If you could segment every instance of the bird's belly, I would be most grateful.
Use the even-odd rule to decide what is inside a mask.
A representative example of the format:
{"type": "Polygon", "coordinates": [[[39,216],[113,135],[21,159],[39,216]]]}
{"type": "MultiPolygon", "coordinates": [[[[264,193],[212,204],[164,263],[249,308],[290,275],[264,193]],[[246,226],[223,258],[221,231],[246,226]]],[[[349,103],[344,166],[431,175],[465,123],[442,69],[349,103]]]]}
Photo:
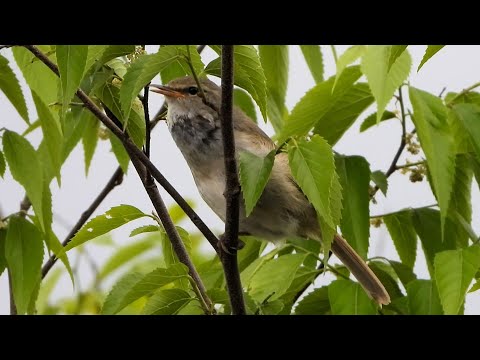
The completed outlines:
{"type": "Polygon", "coordinates": [[[226,204],[225,198],[223,194],[225,187],[225,178],[220,175],[218,175],[211,173],[209,177],[200,178],[200,176],[193,176],[200,194],[202,198],[221,220],[225,222],[226,204]]]}

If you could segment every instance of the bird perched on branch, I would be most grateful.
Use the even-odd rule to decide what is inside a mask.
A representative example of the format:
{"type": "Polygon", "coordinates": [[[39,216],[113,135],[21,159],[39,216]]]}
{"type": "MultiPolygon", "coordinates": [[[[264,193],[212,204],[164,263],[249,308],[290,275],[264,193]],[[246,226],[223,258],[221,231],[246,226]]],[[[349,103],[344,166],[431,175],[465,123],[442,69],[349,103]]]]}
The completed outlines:
{"type": "MultiPolygon", "coordinates": [[[[225,222],[226,210],[226,202],[223,194],[226,184],[220,114],[221,100],[221,88],[206,78],[200,80],[201,90],[193,77],[183,77],[171,81],[167,86],[150,84],[151,90],[164,95],[168,105],[167,124],[173,138],[188,164],[198,189],[203,199],[220,218],[225,222]]],[[[287,154],[279,152],[276,156],[269,180],[252,213],[247,218],[244,207],[244,202],[240,200],[240,210],[239,229],[241,233],[248,234],[272,241],[297,236],[321,241],[321,231],[315,210],[294,180],[289,167],[287,154]]],[[[389,304],[390,297],[382,284],[365,262],[341,236],[336,233],[331,249],[356,278],[370,297],[380,304],[389,304]]],[[[273,141],[246,115],[238,107],[233,108],[233,120],[236,154],[246,150],[262,158],[276,148],[273,141]]]]}

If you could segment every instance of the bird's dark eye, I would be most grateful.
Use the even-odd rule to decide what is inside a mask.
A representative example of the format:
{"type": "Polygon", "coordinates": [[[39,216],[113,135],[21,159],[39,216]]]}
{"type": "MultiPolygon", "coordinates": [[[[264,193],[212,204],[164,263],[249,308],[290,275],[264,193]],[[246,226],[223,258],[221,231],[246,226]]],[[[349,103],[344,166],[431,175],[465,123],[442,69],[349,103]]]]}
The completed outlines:
{"type": "Polygon", "coordinates": [[[198,88],[196,87],[192,87],[194,86],[188,88],[188,90],[189,94],[194,95],[196,95],[198,92],[198,88]]]}

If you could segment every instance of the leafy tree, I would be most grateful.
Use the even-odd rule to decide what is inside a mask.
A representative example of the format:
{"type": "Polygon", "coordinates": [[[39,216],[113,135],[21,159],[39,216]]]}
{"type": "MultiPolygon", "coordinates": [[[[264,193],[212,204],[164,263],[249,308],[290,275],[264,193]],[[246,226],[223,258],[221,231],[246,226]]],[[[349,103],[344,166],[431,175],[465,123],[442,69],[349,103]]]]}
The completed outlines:
{"type": "MultiPolygon", "coordinates": [[[[289,46],[235,46],[233,67],[226,66],[231,47],[207,45],[219,56],[205,65],[200,54],[205,46],[161,45],[155,53],[147,54],[144,47],[132,45],[61,45],[53,46],[0,46],[11,52],[32,94],[38,119],[32,119],[19,82],[7,58],[0,54],[0,89],[26,124],[22,135],[3,127],[0,131],[0,177],[9,171],[26,193],[17,213],[3,214],[0,220],[0,273],[9,278],[12,313],[27,314],[222,314],[239,313],[244,302],[246,314],[462,314],[466,295],[480,289],[480,239],[472,227],[471,191],[473,179],[480,184],[480,94],[474,91],[480,82],[458,93],[432,94],[409,85],[408,80],[413,67],[418,72],[443,46],[429,45],[420,64],[413,64],[406,45],[352,46],[336,59],[336,74],[324,74],[323,56],[328,47],[300,46],[315,83],[291,110],[285,105],[289,70],[289,46]],[[217,254],[206,254],[199,249],[206,240],[218,251],[217,238],[186,201],[149,160],[150,132],[165,115],[165,107],[150,118],[148,106],[148,84],[159,74],[163,83],[182,75],[222,77],[227,83],[229,71],[234,75],[234,102],[255,121],[268,121],[274,129],[277,152],[288,152],[293,176],[314,205],[323,224],[333,231],[338,229],[359,254],[366,259],[391,295],[392,303],[379,309],[343,267],[327,260],[327,252],[314,240],[291,238],[283,245],[271,248],[257,238],[241,236],[245,246],[236,256],[221,260],[217,254]],[[54,232],[51,189],[54,182],[61,186],[61,170],[73,149],[81,142],[85,153],[85,171],[89,170],[99,139],[109,139],[119,167],[62,243],[54,232]],[[394,121],[400,123],[399,147],[388,169],[374,170],[363,156],[346,156],[333,150],[337,142],[373,103],[377,110],[362,121],[360,132],[394,121]],[[411,182],[428,181],[437,203],[424,208],[408,208],[384,215],[370,215],[370,205],[381,192],[388,198],[390,176],[397,171],[409,174],[411,182]],[[90,218],[100,203],[122,180],[128,170],[128,176],[139,174],[156,212],[120,203],[103,214],[90,218]],[[78,263],[70,265],[71,252],[91,265],[95,275],[92,285],[74,297],[53,301],[50,294],[66,271],[73,282],[78,280],[78,263]],[[371,228],[385,225],[401,261],[377,257],[368,258],[371,228]],[[143,225],[130,232],[126,246],[114,246],[109,232],[142,217],[143,225]],[[86,244],[109,247],[112,255],[98,269],[86,244]],[[431,278],[418,280],[413,268],[421,253],[425,258],[431,278]],[[165,188],[178,204],[167,210],[155,184],[165,188]],[[312,291],[314,280],[327,271],[337,279],[312,291]],[[28,135],[37,129],[44,135],[38,148],[33,146],[28,135]],[[177,224],[190,217],[199,231],[188,232],[177,224]],[[399,165],[399,159],[407,151],[417,160],[399,165]],[[243,287],[225,282],[237,271],[243,287]],[[424,253],[417,252],[419,242],[424,253]]],[[[246,153],[239,156],[240,182],[248,213],[255,207],[273,166],[274,152],[262,158],[246,153]]]]}

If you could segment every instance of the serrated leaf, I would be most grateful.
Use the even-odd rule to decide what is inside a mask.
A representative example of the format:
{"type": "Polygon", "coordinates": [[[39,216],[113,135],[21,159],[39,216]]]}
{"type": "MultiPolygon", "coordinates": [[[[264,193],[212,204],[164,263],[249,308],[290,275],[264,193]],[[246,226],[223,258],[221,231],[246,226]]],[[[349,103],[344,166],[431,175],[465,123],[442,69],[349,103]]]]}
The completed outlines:
{"type": "Polygon", "coordinates": [[[36,215],[44,232],[49,228],[51,222],[49,222],[43,208],[44,195],[43,192],[43,185],[44,179],[40,161],[37,153],[32,146],[26,139],[14,132],[6,130],[3,135],[3,148],[8,165],[14,179],[24,187],[27,195],[31,202],[36,215]]]}
{"type": "Polygon", "coordinates": [[[4,176],[6,169],[6,164],[4,156],[2,152],[0,150],[0,177],[4,178],[2,177],[4,176]]]}
{"type": "Polygon", "coordinates": [[[20,116],[24,119],[27,124],[29,124],[28,110],[26,104],[25,99],[17,78],[15,74],[10,67],[8,59],[0,55],[0,89],[5,95],[16,109],[20,116]]]}
{"type": "Polygon", "coordinates": [[[368,83],[377,104],[377,123],[380,121],[386,106],[392,97],[394,93],[408,77],[410,72],[412,62],[408,51],[403,51],[388,71],[389,67],[390,56],[392,52],[392,45],[376,45],[374,46],[368,46],[366,51],[362,58],[362,62],[361,66],[363,74],[367,77],[368,83]]]}
{"type": "Polygon", "coordinates": [[[98,62],[108,47],[108,45],[88,45],[87,55],[84,69],[83,76],[87,75],[86,74],[95,63],[98,62]]]}
{"type": "Polygon", "coordinates": [[[428,45],[428,46],[424,55],[419,66],[418,65],[417,72],[418,72],[429,59],[433,57],[436,53],[442,49],[445,45],[428,45]]]}
{"type": "Polygon", "coordinates": [[[472,144],[475,150],[478,159],[480,159],[480,106],[472,104],[458,104],[453,107],[454,112],[457,114],[462,123],[464,128],[469,135],[472,144]]]}
{"type": "Polygon", "coordinates": [[[1,276],[7,265],[5,255],[5,243],[7,231],[6,229],[0,229],[0,276],[1,276]]]}
{"type": "Polygon", "coordinates": [[[328,287],[324,286],[325,287],[318,288],[311,292],[307,295],[300,301],[295,309],[295,315],[324,315],[330,312],[330,304],[328,294],[328,287]]]}
{"type": "Polygon", "coordinates": [[[308,67],[316,83],[322,82],[324,80],[323,78],[324,70],[323,57],[320,45],[299,45],[308,67]]]}
{"type": "Polygon", "coordinates": [[[343,156],[337,155],[335,158],[335,166],[340,180],[340,184],[343,190],[342,196],[343,200],[342,203],[343,207],[340,226],[342,233],[347,241],[357,252],[361,256],[366,260],[368,251],[370,230],[369,206],[370,198],[369,194],[370,172],[369,164],[362,156],[343,156]]]}
{"type": "Polygon", "coordinates": [[[383,172],[379,170],[375,171],[370,174],[371,180],[375,183],[385,196],[387,195],[388,187],[388,180],[384,172],[383,172]]]}
{"type": "Polygon", "coordinates": [[[133,229],[135,230],[132,230],[129,236],[130,237],[131,237],[144,233],[152,232],[161,231],[161,230],[158,225],[146,225],[133,229]]]}
{"type": "Polygon", "coordinates": [[[239,177],[242,193],[245,203],[246,216],[248,217],[254,209],[257,202],[262,194],[265,187],[269,179],[270,174],[273,167],[276,151],[274,149],[264,157],[260,157],[250,152],[246,151],[240,152],[238,157],[239,161],[239,177]]]}
{"type": "MultiPolygon", "coordinates": [[[[180,77],[188,75],[192,75],[190,67],[187,61],[188,55],[186,48],[186,45],[176,45],[177,50],[180,56],[173,62],[165,67],[160,73],[161,78],[163,84],[167,84],[170,81],[180,77]]],[[[196,73],[198,77],[203,73],[204,65],[198,52],[195,46],[189,44],[192,65],[196,73]]]]}
{"type": "Polygon", "coordinates": [[[457,315],[464,300],[467,290],[475,275],[480,266],[480,246],[474,245],[467,248],[440,252],[435,255],[434,265],[435,269],[435,277],[440,297],[445,314],[450,315],[457,315]]]}
{"type": "Polygon", "coordinates": [[[241,273],[241,282],[244,287],[248,288],[254,275],[267,263],[272,260],[275,256],[280,250],[280,248],[276,248],[268,253],[260,257],[258,257],[247,266],[241,273]]]}
{"type": "Polygon", "coordinates": [[[387,72],[389,71],[398,58],[404,52],[408,45],[392,45],[390,50],[390,54],[389,56],[387,72]]]}
{"type": "Polygon", "coordinates": [[[397,274],[392,270],[389,265],[379,261],[370,261],[369,266],[374,273],[380,281],[384,286],[392,301],[399,298],[404,296],[398,285],[395,275],[397,274]]]}
{"type": "Polygon", "coordinates": [[[409,283],[417,278],[412,269],[405,265],[399,262],[395,261],[389,260],[389,262],[392,268],[395,272],[399,279],[402,283],[404,287],[406,287],[408,283],[409,283]]]}
{"type": "Polygon", "coordinates": [[[60,74],[60,79],[62,94],[62,116],[63,118],[75,93],[79,87],[85,70],[88,53],[88,45],[56,45],[56,54],[59,72],[60,74]]]}
{"type": "Polygon", "coordinates": [[[145,275],[138,273],[130,273],[121,278],[113,287],[109,294],[107,296],[102,307],[101,313],[107,315],[112,315],[116,313],[126,306],[120,307],[120,304],[123,300],[126,294],[132,289],[135,284],[139,283],[145,275]]]}
{"type": "Polygon", "coordinates": [[[428,169],[431,176],[434,193],[438,201],[441,213],[442,229],[443,230],[448,210],[454,180],[455,158],[455,144],[447,122],[447,116],[446,109],[439,98],[426,92],[410,87],[410,99],[414,110],[413,121],[415,125],[422,148],[424,151],[428,164],[428,169]]]}
{"type": "Polygon", "coordinates": [[[249,285],[249,295],[256,301],[260,303],[264,301],[268,297],[271,302],[281,297],[286,292],[293,280],[296,272],[303,262],[307,254],[288,254],[269,261],[262,266],[253,276],[249,285]]]}
{"type": "Polygon", "coordinates": [[[167,66],[175,61],[179,58],[180,54],[175,46],[162,46],[157,53],[149,55],[142,55],[130,66],[125,76],[120,89],[119,96],[123,116],[119,118],[125,121],[129,118],[132,105],[134,100],[142,89],[157,75],[167,66]]]}
{"type": "MultiPolygon", "coordinates": [[[[363,132],[377,124],[377,113],[375,112],[367,117],[362,123],[360,127],[360,132],[363,132]]],[[[380,120],[380,122],[396,118],[396,114],[390,111],[386,110],[385,110],[380,120]]]]}
{"type": "Polygon", "coordinates": [[[259,257],[261,247],[262,243],[260,240],[250,236],[242,236],[241,239],[245,244],[241,251],[237,254],[237,261],[240,273],[255,260],[259,257]]]}
{"type": "Polygon", "coordinates": [[[476,291],[480,289],[480,280],[477,280],[475,284],[473,285],[472,286],[468,292],[469,293],[475,292],[476,291]]]}
{"type": "Polygon", "coordinates": [[[366,45],[354,45],[346,50],[338,59],[336,63],[336,75],[333,87],[332,89],[334,89],[336,85],[338,80],[346,67],[354,62],[364,54],[366,50],[366,45]]]}
{"type": "Polygon", "coordinates": [[[244,90],[236,87],[233,91],[233,99],[234,105],[238,106],[246,115],[256,123],[257,123],[257,116],[255,106],[253,101],[250,95],[244,90]]]}
{"type": "Polygon", "coordinates": [[[80,109],[72,109],[72,111],[67,113],[65,118],[64,133],[64,142],[62,148],[62,160],[64,163],[72,151],[76,146],[82,137],[85,127],[85,123],[83,120],[83,113],[89,110],[82,108],[80,109]]]}
{"type": "Polygon", "coordinates": [[[383,218],[397,251],[403,264],[407,265],[408,267],[413,268],[415,261],[417,249],[417,236],[414,228],[410,211],[403,211],[384,216],[383,218]]]}
{"type": "Polygon", "coordinates": [[[111,144],[112,150],[121,168],[124,173],[127,173],[130,160],[130,158],[123,145],[121,141],[110,131],[109,132],[109,139],[111,144]]]}
{"type": "Polygon", "coordinates": [[[409,313],[412,315],[443,315],[443,312],[437,289],[434,282],[430,280],[414,280],[407,285],[406,288],[408,297],[409,309],[409,313]]]}
{"type": "Polygon", "coordinates": [[[108,45],[104,51],[102,52],[102,56],[98,62],[99,64],[103,64],[115,58],[127,55],[133,53],[135,50],[135,45],[108,45]]]}
{"type": "Polygon", "coordinates": [[[183,308],[191,301],[194,300],[187,292],[179,289],[168,289],[164,290],[161,290],[154,294],[147,302],[141,314],[154,315],[172,315],[176,314],[183,308]]]}
{"type": "Polygon", "coordinates": [[[41,267],[43,259],[43,243],[40,231],[31,223],[19,216],[12,216],[9,220],[9,224],[5,242],[5,257],[10,272],[14,298],[18,313],[22,314],[26,313],[29,305],[34,295],[34,291],[40,279],[41,273],[41,267]]]}
{"type": "MultiPolygon", "coordinates": [[[[234,48],[234,84],[246,90],[253,98],[259,107],[264,119],[266,119],[267,101],[267,97],[266,78],[262,68],[261,62],[256,50],[252,45],[236,45],[234,48]]],[[[208,64],[205,69],[205,73],[219,77],[221,77],[221,61],[219,57],[208,64]]],[[[209,45],[220,55],[221,55],[221,47],[209,45]]]]}
{"type": "Polygon", "coordinates": [[[75,235],[64,249],[65,252],[84,243],[89,240],[96,238],[96,237],[107,233],[131,221],[148,215],[144,213],[135,207],[130,205],[122,205],[113,207],[104,214],[97,216],[86,223],[75,235]]]}
{"type": "Polygon", "coordinates": [[[334,77],[318,84],[307,92],[297,104],[285,120],[281,133],[279,135],[279,143],[283,142],[288,138],[295,135],[301,136],[307,134],[315,125],[319,126],[318,131],[326,130],[327,125],[333,127],[328,134],[335,134],[337,138],[350,126],[353,121],[351,115],[359,109],[359,103],[350,104],[347,100],[352,98],[361,104],[365,104],[365,98],[369,99],[364,85],[357,86],[352,90],[353,84],[360,78],[361,74],[359,66],[346,68],[339,79],[334,91],[332,92],[334,77]],[[334,114],[340,117],[341,122],[337,129],[334,114]],[[318,125],[320,123],[325,125],[318,125]]]}
{"type": "Polygon", "coordinates": [[[332,315],[370,315],[377,314],[376,307],[371,299],[370,300],[362,287],[358,283],[348,280],[336,280],[328,286],[328,296],[330,303],[332,315]]]}
{"type": "Polygon", "coordinates": [[[86,122],[82,138],[82,142],[84,151],[85,169],[85,175],[88,176],[89,168],[95,152],[98,143],[99,135],[100,122],[91,112],[85,112],[82,121],[86,122]]]}

